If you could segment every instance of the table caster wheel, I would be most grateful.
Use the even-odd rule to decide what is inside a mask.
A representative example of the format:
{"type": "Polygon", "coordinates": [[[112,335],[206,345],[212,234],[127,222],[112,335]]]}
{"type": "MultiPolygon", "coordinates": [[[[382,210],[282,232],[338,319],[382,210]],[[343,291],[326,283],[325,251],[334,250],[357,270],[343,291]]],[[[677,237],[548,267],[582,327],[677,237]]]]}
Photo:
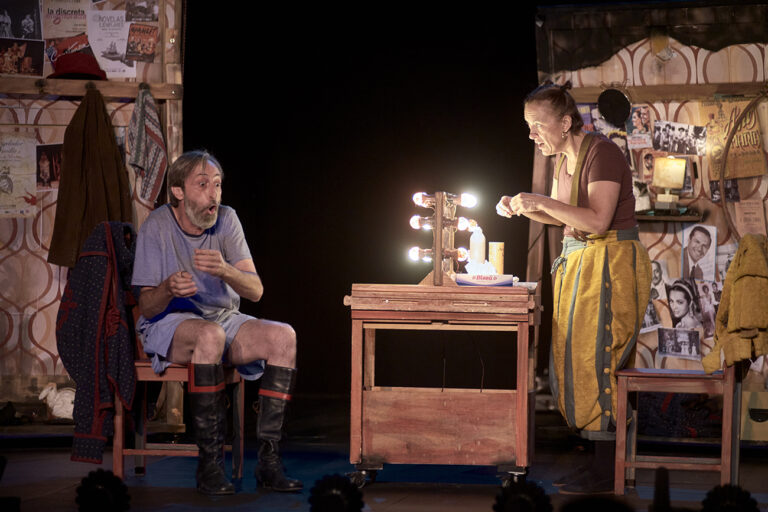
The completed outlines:
{"type": "Polygon", "coordinates": [[[360,470],[346,474],[350,481],[359,488],[363,488],[367,482],[374,483],[377,477],[378,471],[373,469],[369,469],[367,470],[360,470]]]}

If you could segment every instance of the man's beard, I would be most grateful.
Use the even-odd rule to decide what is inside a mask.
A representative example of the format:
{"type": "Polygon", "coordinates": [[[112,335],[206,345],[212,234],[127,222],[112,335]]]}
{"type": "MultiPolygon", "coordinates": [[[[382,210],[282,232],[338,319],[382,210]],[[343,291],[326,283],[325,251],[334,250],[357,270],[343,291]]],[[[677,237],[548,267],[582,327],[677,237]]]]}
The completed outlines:
{"type": "Polygon", "coordinates": [[[208,229],[215,225],[217,221],[219,203],[217,202],[209,204],[206,207],[195,209],[191,203],[185,200],[184,204],[185,212],[192,224],[201,229],[204,230],[208,229]],[[208,213],[208,207],[215,205],[217,209],[212,213],[208,213]]]}

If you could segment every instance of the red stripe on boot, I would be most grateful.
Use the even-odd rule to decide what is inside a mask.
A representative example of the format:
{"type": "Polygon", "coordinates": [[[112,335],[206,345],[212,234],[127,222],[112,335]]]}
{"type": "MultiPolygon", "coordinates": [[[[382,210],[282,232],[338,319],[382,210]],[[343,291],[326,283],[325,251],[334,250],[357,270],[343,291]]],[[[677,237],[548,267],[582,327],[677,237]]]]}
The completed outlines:
{"type": "Polygon", "coordinates": [[[292,395],[290,394],[267,389],[260,389],[259,395],[264,396],[271,398],[275,398],[284,400],[289,401],[292,399],[292,395]]]}

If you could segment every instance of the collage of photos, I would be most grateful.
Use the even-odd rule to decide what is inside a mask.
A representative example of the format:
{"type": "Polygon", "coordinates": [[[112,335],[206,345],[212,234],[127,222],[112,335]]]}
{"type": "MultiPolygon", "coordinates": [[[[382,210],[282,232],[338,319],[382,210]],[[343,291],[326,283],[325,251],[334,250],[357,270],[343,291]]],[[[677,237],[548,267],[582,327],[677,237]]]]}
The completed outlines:
{"type": "Polygon", "coordinates": [[[44,73],[44,61],[49,61],[54,71],[49,77],[59,78],[73,66],[71,59],[58,60],[64,55],[81,53],[95,60],[96,65],[106,78],[136,78],[136,62],[154,62],[159,34],[159,0],[126,1],[122,10],[108,10],[102,8],[103,1],[83,0],[6,0],[0,8],[0,74],[9,75],[42,77],[44,73]]]}
{"type": "Polygon", "coordinates": [[[683,233],[684,243],[678,270],[679,278],[671,278],[667,260],[652,260],[651,296],[641,328],[641,333],[657,331],[658,356],[700,361],[702,356],[702,342],[713,338],[715,331],[715,317],[721,298],[724,277],[736,251],[735,243],[716,247],[716,227],[702,224],[684,226],[683,233]]]}
{"type": "Polygon", "coordinates": [[[737,129],[728,157],[724,193],[726,202],[737,203],[741,200],[738,178],[758,176],[768,173],[768,164],[762,149],[759,122],[749,116],[736,128],[733,122],[746,107],[747,101],[727,100],[701,103],[693,114],[694,122],[690,124],[659,119],[659,114],[652,104],[632,104],[624,126],[612,125],[602,117],[596,104],[578,104],[587,131],[595,131],[604,135],[622,149],[633,172],[637,212],[653,210],[656,196],[662,193],[675,195],[682,199],[693,197],[694,181],[703,178],[699,173],[703,160],[707,158],[709,171],[707,191],[712,202],[716,203],[722,200],[718,174],[725,142],[730,132],[737,129]]]}

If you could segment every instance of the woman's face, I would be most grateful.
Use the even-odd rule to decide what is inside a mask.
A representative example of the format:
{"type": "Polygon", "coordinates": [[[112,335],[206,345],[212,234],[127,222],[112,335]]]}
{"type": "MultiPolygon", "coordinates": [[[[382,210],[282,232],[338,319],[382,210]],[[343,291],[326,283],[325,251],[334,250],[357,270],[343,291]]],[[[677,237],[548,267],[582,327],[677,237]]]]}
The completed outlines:
{"type": "Polygon", "coordinates": [[[529,128],[529,138],[534,141],[537,147],[543,155],[548,156],[561,152],[564,146],[564,140],[561,134],[570,127],[570,123],[566,123],[567,116],[559,117],[553,112],[548,102],[540,101],[534,101],[525,105],[524,118],[529,128]]]}
{"type": "Polygon", "coordinates": [[[642,119],[641,114],[639,110],[635,110],[632,114],[632,119],[633,125],[636,130],[643,130],[644,128],[642,119]]]}
{"type": "Polygon", "coordinates": [[[687,314],[689,309],[689,302],[685,293],[678,290],[671,290],[669,294],[669,303],[673,318],[681,318],[687,314]]]}

